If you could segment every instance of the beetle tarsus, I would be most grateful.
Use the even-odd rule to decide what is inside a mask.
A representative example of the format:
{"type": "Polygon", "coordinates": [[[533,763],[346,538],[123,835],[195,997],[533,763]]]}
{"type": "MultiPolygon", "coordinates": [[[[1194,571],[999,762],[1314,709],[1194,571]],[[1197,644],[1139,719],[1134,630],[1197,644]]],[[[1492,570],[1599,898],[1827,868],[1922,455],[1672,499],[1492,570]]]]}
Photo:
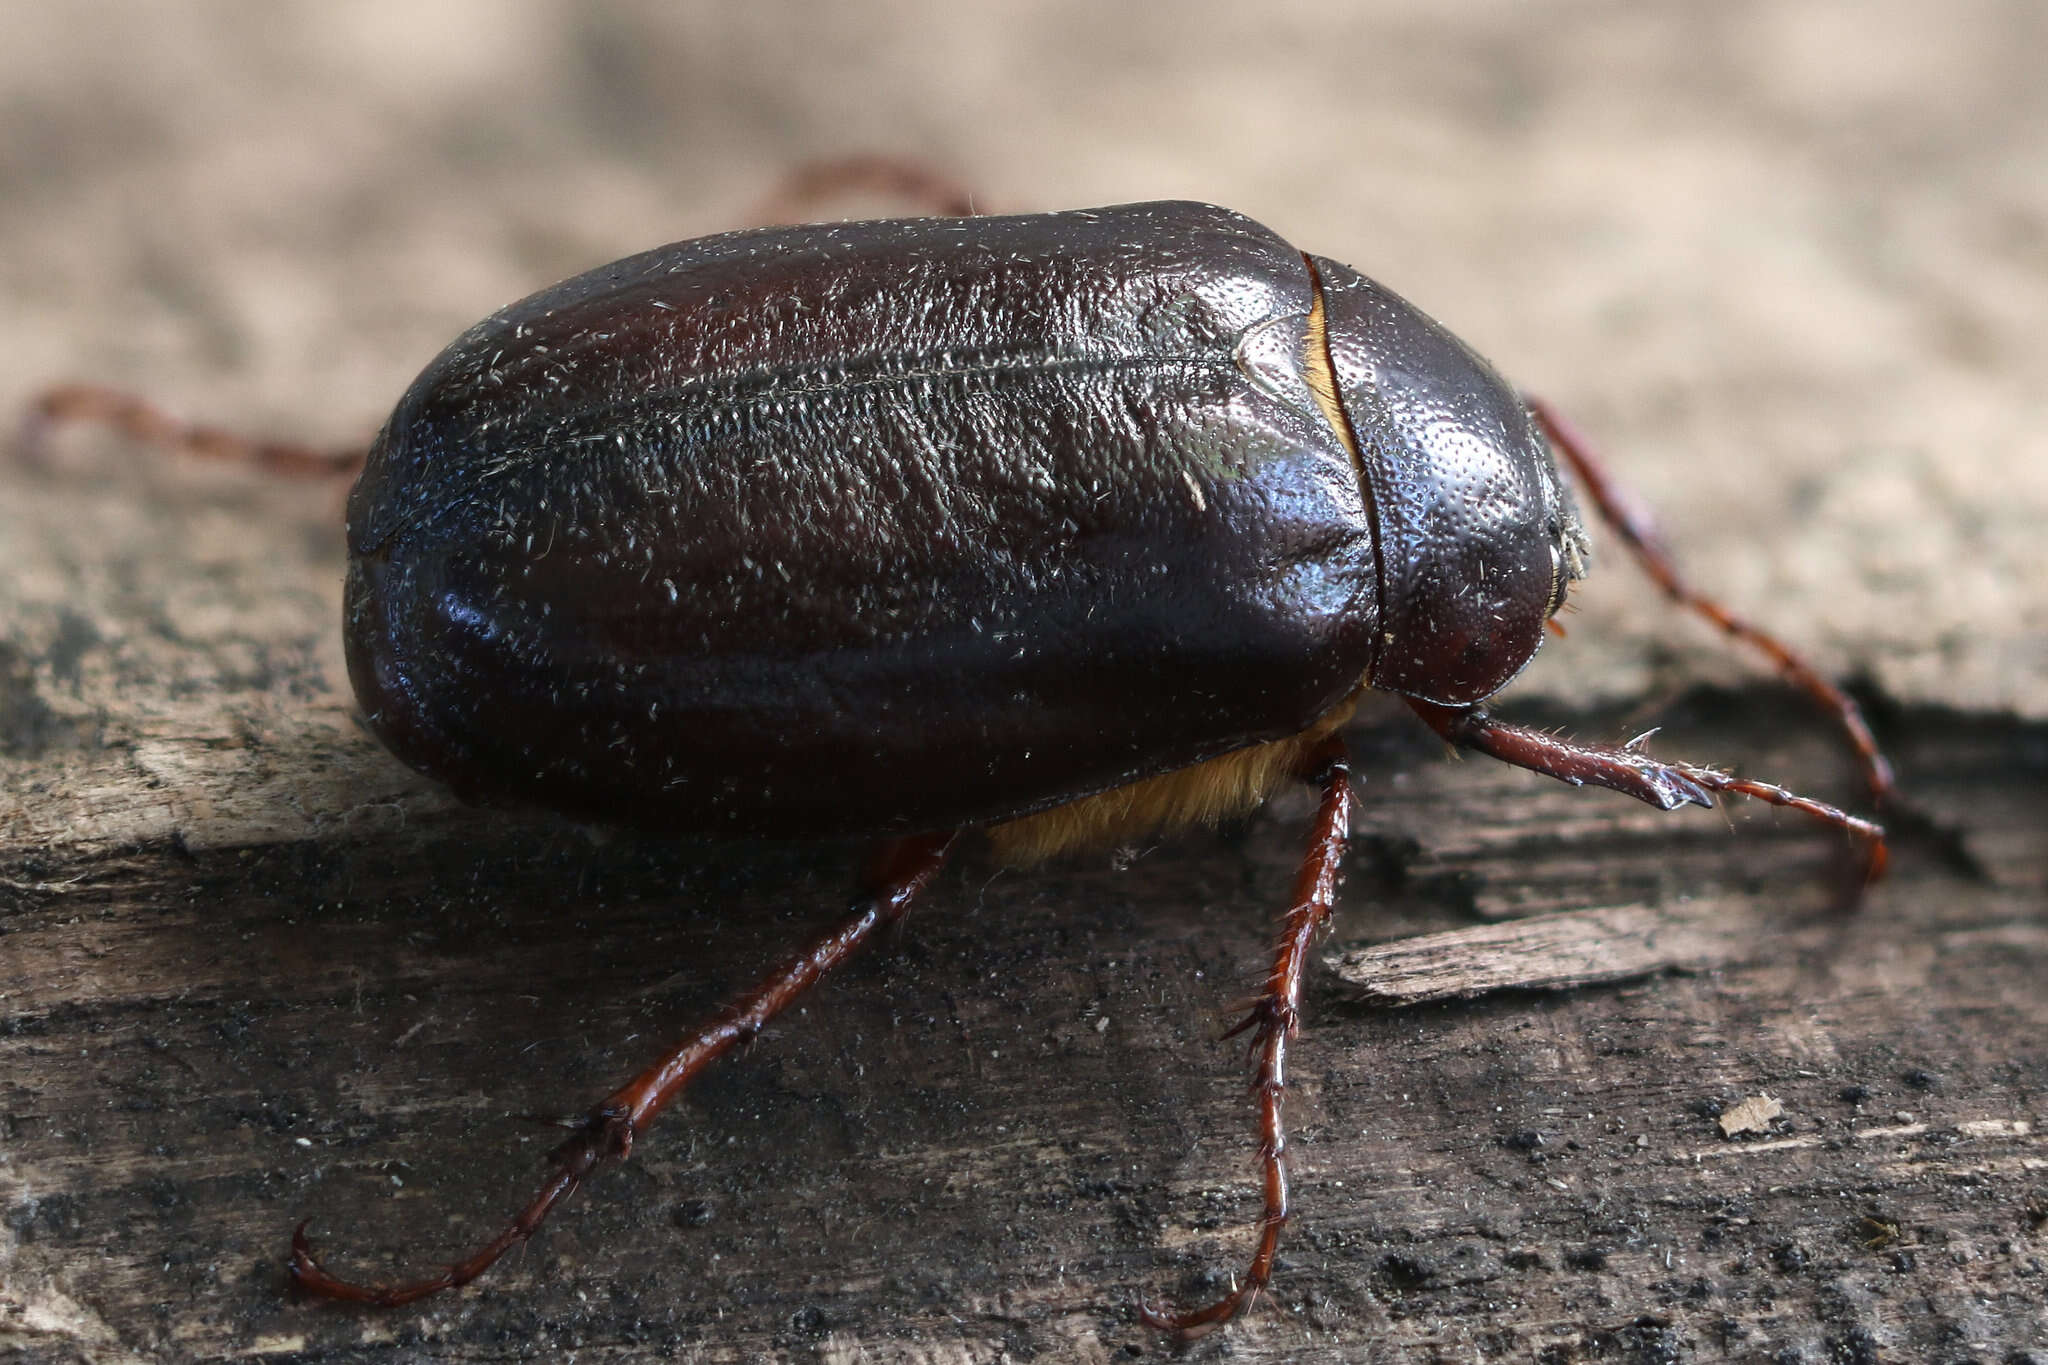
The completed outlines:
{"type": "Polygon", "coordinates": [[[1265,1289],[1271,1277],[1281,1232],[1290,1214],[1283,1115],[1286,1044],[1298,1032],[1301,986],[1314,938],[1329,920],[1348,837],[1353,792],[1342,740],[1333,736],[1317,750],[1306,771],[1324,788],[1309,847],[1299,871],[1274,962],[1262,994],[1231,1033],[1252,1032],[1256,1064],[1253,1088],[1260,1110],[1259,1159],[1263,1175],[1263,1207],[1255,1250],[1245,1275],[1227,1295],[1202,1308],[1176,1314],[1141,1303],[1138,1314],[1143,1322],[1186,1343],[1239,1316],[1265,1289]]]}
{"type": "Polygon", "coordinates": [[[294,1231],[288,1270],[295,1287],[314,1296],[384,1308],[396,1307],[467,1284],[484,1273],[508,1251],[528,1241],[554,1206],[578,1188],[581,1172],[560,1169],[527,1206],[492,1241],[462,1261],[445,1268],[439,1275],[395,1285],[375,1285],[346,1280],[327,1272],[314,1253],[303,1220],[294,1231]]]}
{"type": "Polygon", "coordinates": [[[1858,889],[1881,878],[1888,867],[1889,853],[1885,830],[1873,822],[1848,814],[1829,804],[1799,795],[1776,785],[1750,779],[1738,778],[1715,770],[1694,768],[1689,765],[1675,765],[1715,790],[1747,796],[1783,808],[1797,810],[1823,822],[1842,829],[1860,841],[1863,855],[1862,873],[1857,883],[1858,889]]]}
{"type": "Polygon", "coordinates": [[[293,1283],[311,1295],[379,1307],[394,1307],[469,1283],[536,1232],[551,1210],[605,1163],[625,1160],[640,1134],[702,1070],[749,1038],[826,974],[852,956],[882,927],[898,921],[942,867],[953,833],[900,839],[884,846],[870,870],[868,884],[874,889],[857,903],[853,916],[807,950],[776,969],[713,1022],[594,1107],[569,1138],[550,1153],[551,1176],[534,1198],[487,1245],[437,1275],[395,1285],[370,1285],[344,1279],[327,1272],[314,1253],[303,1221],[294,1232],[289,1268],[293,1283]]]}
{"type": "Polygon", "coordinates": [[[537,1194],[494,1239],[462,1261],[449,1266],[437,1275],[394,1285],[372,1285],[344,1279],[326,1271],[314,1253],[303,1220],[294,1231],[289,1271],[295,1286],[315,1296],[387,1308],[395,1307],[467,1284],[484,1273],[507,1252],[529,1240],[555,1206],[570,1195],[606,1161],[623,1159],[631,1151],[633,1132],[630,1117],[607,1100],[577,1123],[578,1132],[552,1151],[549,1158],[554,1173],[537,1194]]]}

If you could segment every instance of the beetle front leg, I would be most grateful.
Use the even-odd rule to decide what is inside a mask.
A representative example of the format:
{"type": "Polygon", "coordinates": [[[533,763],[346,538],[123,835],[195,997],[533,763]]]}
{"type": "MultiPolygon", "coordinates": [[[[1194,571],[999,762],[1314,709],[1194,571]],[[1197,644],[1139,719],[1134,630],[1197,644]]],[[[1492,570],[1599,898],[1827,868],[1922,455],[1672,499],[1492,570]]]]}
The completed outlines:
{"type": "Polygon", "coordinates": [[[1736,793],[1799,811],[1852,835],[1864,844],[1866,882],[1881,877],[1889,858],[1883,827],[1772,784],[1736,777],[1715,769],[1654,759],[1640,748],[1641,739],[1622,746],[1587,745],[1540,730],[1499,722],[1478,707],[1452,707],[1410,698],[1409,706],[1450,744],[1482,752],[1510,764],[1577,786],[1590,784],[1616,790],[1667,811],[1689,803],[1712,807],[1711,792],[1736,793]]]}
{"type": "Polygon", "coordinates": [[[1600,516],[1629,548],[1646,574],[1673,601],[1704,618],[1732,638],[1750,646],[1770,660],[1787,679],[1836,715],[1858,758],[1874,800],[1881,809],[1897,801],[1894,773],[1855,701],[1782,640],[1738,616],[1720,602],[1695,588],[1683,577],[1661,539],[1649,510],[1610,474],[1582,434],[1545,401],[1523,395],[1552,447],[1564,457],[1600,516]]]}
{"type": "Polygon", "coordinates": [[[390,1308],[466,1284],[481,1275],[508,1251],[529,1239],[553,1209],[603,1163],[627,1157],[636,1139],[691,1081],[714,1061],[750,1039],[827,973],[850,958],[882,928],[898,922],[941,868],[955,835],[949,833],[895,840],[883,848],[869,871],[868,890],[845,923],[775,970],[707,1026],[594,1107],[571,1136],[551,1153],[552,1174],[532,1200],[491,1240],[467,1258],[428,1278],[395,1285],[372,1285],[341,1279],[322,1268],[301,1223],[294,1233],[289,1269],[294,1284],[314,1295],[390,1308]]]}
{"type": "Polygon", "coordinates": [[[1328,922],[1348,838],[1352,799],[1348,760],[1341,738],[1333,735],[1316,748],[1306,777],[1322,786],[1322,797],[1308,851],[1301,865],[1273,964],[1263,991],[1228,1036],[1253,1029],[1254,1091],[1259,1101],[1263,1203],[1256,1248],[1243,1278],[1226,1296],[1203,1308],[1182,1313],[1166,1313],[1141,1305],[1139,1314],[1147,1324],[1189,1341],[1233,1319],[1269,1284],[1281,1233],[1290,1213],[1283,1116],[1286,1044],[1298,1032],[1301,983],[1315,936],[1328,922]]]}

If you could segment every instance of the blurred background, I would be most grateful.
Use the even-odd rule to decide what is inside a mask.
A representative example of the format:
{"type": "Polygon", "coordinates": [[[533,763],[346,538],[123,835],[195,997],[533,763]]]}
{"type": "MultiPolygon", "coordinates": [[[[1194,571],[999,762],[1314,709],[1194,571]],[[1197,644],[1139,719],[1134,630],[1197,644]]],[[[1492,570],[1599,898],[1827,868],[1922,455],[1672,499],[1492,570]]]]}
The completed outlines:
{"type": "MultiPolygon", "coordinates": [[[[0,80],[0,408],[61,377],[122,385],[221,423],[342,443],[364,440],[420,365],[468,322],[546,283],[633,250],[742,223],[793,167],[849,152],[902,154],[968,182],[993,209],[1019,211],[1187,195],[1228,204],[1409,294],[1527,387],[1566,406],[1665,515],[1690,564],[1731,598],[1899,699],[2048,714],[2048,573],[2037,545],[2048,509],[2048,350],[2039,333],[2048,309],[2048,11],[2028,0],[1631,3],[1180,3],[557,4],[526,0],[160,6],[7,4],[0,80]]],[[[1607,557],[1583,601],[1591,619],[1528,680],[1538,694],[1618,697],[1722,663],[1705,633],[1665,618],[1607,557]]]]}

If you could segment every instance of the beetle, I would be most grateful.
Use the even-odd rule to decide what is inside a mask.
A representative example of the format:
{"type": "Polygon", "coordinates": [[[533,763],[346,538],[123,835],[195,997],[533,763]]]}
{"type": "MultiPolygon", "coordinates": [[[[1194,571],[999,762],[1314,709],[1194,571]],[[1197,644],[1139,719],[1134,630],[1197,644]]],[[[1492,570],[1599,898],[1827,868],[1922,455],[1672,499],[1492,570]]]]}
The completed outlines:
{"type": "MultiPolygon", "coordinates": [[[[1294,780],[1319,789],[1320,801],[1270,974],[1241,1028],[1254,1035],[1264,1211],[1248,1272],[1214,1304],[1144,1317],[1185,1338],[1232,1318],[1269,1283],[1288,1204],[1284,1065],[1312,941],[1331,913],[1353,802],[1341,729],[1368,690],[1398,695],[1445,740],[1572,783],[1604,785],[1667,810],[1732,791],[1804,811],[1863,839],[1874,876],[1886,849],[1877,825],[1762,782],[1498,722],[1484,706],[1529,663],[1589,557],[1559,453],[1669,594],[1763,651],[1843,719],[1880,801],[1892,777],[1852,702],[1790,650],[1689,588],[1577,436],[1421,311],[1346,265],[1301,251],[1250,218],[1206,204],[1169,202],[1010,217],[927,218],[746,230],[665,246],[579,275],[494,314],[452,342],[407,391],[371,448],[350,497],[344,642],[366,724],[396,756],[475,803],[524,805],[669,832],[884,840],[849,918],[595,1108],[558,1149],[541,1192],[486,1246],[437,1275],[401,1285],[358,1284],[324,1269],[300,1225],[290,1268],[315,1294],[391,1306],[470,1282],[600,1166],[623,1157],[680,1090],[909,908],[965,830],[986,831],[999,859],[1022,863],[1239,815],[1294,780]]],[[[44,418],[92,411],[77,394],[45,402],[44,418]]]]}

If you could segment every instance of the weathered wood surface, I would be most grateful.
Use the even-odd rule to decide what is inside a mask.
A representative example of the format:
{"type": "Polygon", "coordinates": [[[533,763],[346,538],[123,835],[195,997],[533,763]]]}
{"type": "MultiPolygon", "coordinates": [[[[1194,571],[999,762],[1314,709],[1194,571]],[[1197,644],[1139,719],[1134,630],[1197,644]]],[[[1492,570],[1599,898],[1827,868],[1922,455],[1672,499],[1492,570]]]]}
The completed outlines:
{"type": "MultiPolygon", "coordinates": [[[[561,1358],[1084,1360],[1164,1353],[1130,1312],[1139,1296],[1199,1295],[1239,1264],[1254,1207],[1239,1045],[1216,1041],[1225,1005],[1255,980],[1301,836],[1302,808],[1282,806],[1235,834],[1022,875],[965,862],[885,953],[847,973],[701,1089],[515,1259],[466,1294],[391,1314],[291,1301],[280,1266],[290,1225],[306,1216],[336,1264],[370,1273],[426,1265],[478,1238],[535,1180],[548,1133],[518,1116],[576,1112],[839,904],[852,851],[601,840],[566,824],[457,810],[350,731],[325,658],[323,605],[287,580],[193,573],[169,536],[106,571],[130,582],[168,558],[173,611],[153,634],[107,606],[13,669],[1,920],[1,1339],[37,1360],[561,1358]],[[112,677],[153,678],[129,711],[73,714],[112,677]]],[[[2035,727],[1914,712],[1887,727],[1911,790],[1967,829],[1993,880],[1971,884],[1912,849],[1854,918],[1825,911],[1830,838],[1752,809],[1671,817],[1441,752],[1400,718],[1357,734],[1366,794],[1336,948],[1596,906],[1663,918],[1727,967],[1563,993],[1499,988],[1579,969],[1549,949],[1500,958],[1478,999],[1402,1010],[1354,1005],[1335,974],[1318,979],[1294,1074],[1298,1205],[1273,1300],[1194,1359],[1989,1359],[2043,1345],[2048,930],[2048,735],[2035,727]],[[1714,1123],[1720,1106],[1764,1092],[1786,1106],[1771,1133],[1730,1141],[1714,1123]]],[[[1677,706],[1661,746],[1851,796],[1849,767],[1796,702],[1768,689],[1677,706]]],[[[16,483],[19,496],[169,527],[218,515],[269,530],[221,554],[262,556],[297,540],[314,566],[334,553],[320,498],[307,490],[186,488],[159,469],[139,495],[16,483]]],[[[1393,984],[1433,981],[1444,962],[1409,945],[1393,984]]],[[[1576,722],[1619,733],[1635,715],[1576,722]]]]}

